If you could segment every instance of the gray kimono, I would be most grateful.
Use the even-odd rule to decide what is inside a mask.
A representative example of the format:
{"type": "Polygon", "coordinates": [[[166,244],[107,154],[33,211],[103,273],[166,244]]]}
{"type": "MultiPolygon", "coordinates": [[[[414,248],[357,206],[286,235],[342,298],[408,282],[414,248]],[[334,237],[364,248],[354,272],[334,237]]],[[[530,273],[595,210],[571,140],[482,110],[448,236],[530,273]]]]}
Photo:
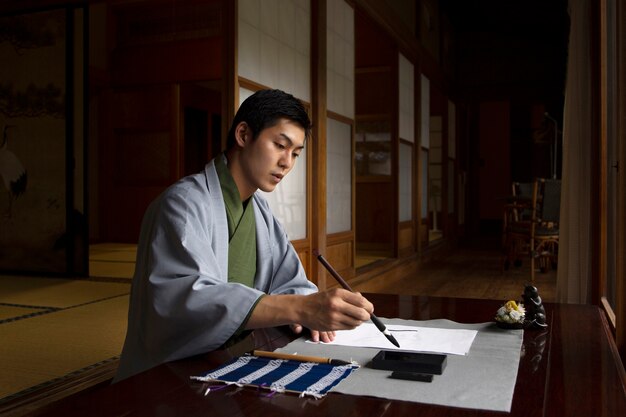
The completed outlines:
{"type": "Polygon", "coordinates": [[[149,206],[143,219],[138,248],[136,267],[132,285],[127,333],[116,381],[123,379],[162,363],[214,350],[226,342],[243,324],[259,297],[265,294],[308,294],[317,291],[315,285],[308,280],[298,256],[289,241],[282,227],[271,212],[267,202],[260,194],[255,193],[252,198],[256,222],[257,266],[254,289],[238,283],[227,283],[228,255],[228,224],[220,185],[213,160],[202,172],[182,179],[170,187],[149,206]]]}

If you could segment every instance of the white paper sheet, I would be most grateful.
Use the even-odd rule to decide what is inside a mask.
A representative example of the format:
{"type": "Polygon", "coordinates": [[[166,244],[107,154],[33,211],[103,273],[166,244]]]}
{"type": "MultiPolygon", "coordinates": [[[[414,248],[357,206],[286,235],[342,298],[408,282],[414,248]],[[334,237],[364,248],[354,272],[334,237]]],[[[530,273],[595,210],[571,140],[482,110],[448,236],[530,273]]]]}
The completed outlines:
{"type": "Polygon", "coordinates": [[[467,355],[477,334],[477,330],[432,328],[401,325],[387,325],[387,328],[400,344],[400,349],[394,345],[371,323],[365,323],[355,329],[351,330],[337,331],[335,341],[326,344],[358,347],[381,348],[388,350],[427,352],[461,355],[467,355]]]}

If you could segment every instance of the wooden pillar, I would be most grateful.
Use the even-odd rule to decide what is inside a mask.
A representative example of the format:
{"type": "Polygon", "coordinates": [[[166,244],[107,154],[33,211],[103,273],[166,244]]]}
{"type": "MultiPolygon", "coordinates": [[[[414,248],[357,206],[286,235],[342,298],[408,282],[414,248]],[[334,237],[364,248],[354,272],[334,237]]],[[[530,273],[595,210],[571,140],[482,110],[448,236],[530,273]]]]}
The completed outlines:
{"type": "Polygon", "coordinates": [[[224,27],[223,32],[224,35],[222,55],[222,65],[223,73],[222,82],[224,86],[223,90],[222,105],[222,149],[226,149],[227,134],[239,103],[238,62],[237,63],[238,49],[238,1],[226,0],[222,2],[223,6],[224,27]]]}
{"type": "Polygon", "coordinates": [[[326,164],[327,146],[326,142],[327,118],[326,90],[327,82],[327,62],[326,53],[327,31],[327,0],[312,0],[311,45],[312,103],[312,143],[310,148],[312,152],[312,176],[310,196],[312,200],[311,221],[311,267],[309,278],[322,290],[326,288],[326,273],[323,267],[315,258],[313,252],[317,250],[324,255],[326,250],[326,191],[327,187],[326,180],[326,164]]]}
{"type": "MultiPolygon", "coordinates": [[[[616,317],[620,317],[616,323],[616,334],[617,344],[622,361],[626,363],[626,260],[624,255],[626,251],[626,122],[626,99],[624,93],[618,95],[617,112],[619,122],[617,129],[618,154],[617,158],[619,162],[615,168],[618,172],[617,218],[617,243],[616,252],[617,256],[616,275],[616,317]]],[[[616,1],[615,6],[617,10],[616,17],[617,26],[616,30],[617,52],[616,72],[618,76],[618,91],[626,92],[626,4],[616,1]]]]}

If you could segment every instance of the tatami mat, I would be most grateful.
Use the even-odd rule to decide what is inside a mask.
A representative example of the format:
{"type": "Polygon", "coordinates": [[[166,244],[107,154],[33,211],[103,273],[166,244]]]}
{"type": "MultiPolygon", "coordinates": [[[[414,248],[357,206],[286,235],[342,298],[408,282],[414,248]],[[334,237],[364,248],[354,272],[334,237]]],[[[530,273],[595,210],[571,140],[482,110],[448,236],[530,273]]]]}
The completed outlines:
{"type": "Polygon", "coordinates": [[[27,393],[97,364],[101,364],[119,356],[126,330],[130,281],[133,273],[137,245],[113,243],[90,245],[90,280],[18,276],[0,276],[0,370],[0,403],[17,398],[27,393]],[[127,278],[127,280],[114,280],[117,278],[127,278]]]}
{"type": "Polygon", "coordinates": [[[125,262],[129,262],[134,263],[136,260],[136,248],[131,248],[115,250],[104,250],[96,248],[90,248],[90,255],[89,257],[90,261],[106,261],[125,262]]]}
{"type": "Polygon", "coordinates": [[[105,261],[89,261],[89,273],[90,277],[101,277],[124,278],[131,280],[134,273],[134,259],[132,263],[115,262],[105,261]]]}
{"type": "Polygon", "coordinates": [[[136,260],[136,250],[119,250],[111,251],[95,250],[91,249],[89,259],[91,261],[104,261],[125,262],[129,262],[134,263],[136,260]]]}
{"type": "Polygon", "coordinates": [[[48,381],[110,358],[120,354],[126,330],[129,296],[120,296],[115,298],[13,322],[3,323],[0,327],[0,366],[3,376],[0,380],[0,399],[28,388],[48,381]]]}
{"type": "Polygon", "coordinates": [[[49,310],[37,308],[30,308],[18,306],[14,306],[0,305],[0,321],[5,320],[12,319],[20,317],[27,316],[31,314],[44,312],[49,310]]]}
{"type": "Polygon", "coordinates": [[[134,269],[136,258],[137,246],[130,244],[108,243],[90,245],[89,266],[89,275],[92,277],[103,277],[124,278],[131,279],[134,273],[134,269]]]}
{"type": "Polygon", "coordinates": [[[98,300],[130,293],[130,283],[106,282],[101,282],[81,280],[29,277],[25,276],[0,276],[0,303],[14,304],[35,307],[46,307],[65,308],[98,300]]]}
{"type": "Polygon", "coordinates": [[[129,243],[98,243],[94,244],[89,245],[90,254],[105,252],[121,252],[123,251],[136,252],[137,245],[129,243]]]}

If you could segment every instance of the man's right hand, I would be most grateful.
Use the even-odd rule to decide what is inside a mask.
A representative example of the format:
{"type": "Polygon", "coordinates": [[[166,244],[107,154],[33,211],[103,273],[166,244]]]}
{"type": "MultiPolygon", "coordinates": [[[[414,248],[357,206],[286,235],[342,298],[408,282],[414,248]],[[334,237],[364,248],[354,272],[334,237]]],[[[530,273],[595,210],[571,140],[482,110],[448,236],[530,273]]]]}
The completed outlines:
{"type": "Polygon", "coordinates": [[[359,293],[353,293],[344,289],[337,288],[306,295],[266,295],[258,302],[246,325],[246,329],[252,329],[285,325],[299,324],[313,331],[322,332],[331,332],[337,330],[353,329],[369,319],[374,310],[373,305],[359,293]]]}
{"type": "Polygon", "coordinates": [[[344,289],[339,288],[311,294],[303,297],[301,304],[298,308],[301,318],[299,323],[312,330],[325,331],[330,331],[352,329],[358,326],[369,319],[374,309],[373,305],[364,297],[359,293],[353,293],[344,289]]]}

